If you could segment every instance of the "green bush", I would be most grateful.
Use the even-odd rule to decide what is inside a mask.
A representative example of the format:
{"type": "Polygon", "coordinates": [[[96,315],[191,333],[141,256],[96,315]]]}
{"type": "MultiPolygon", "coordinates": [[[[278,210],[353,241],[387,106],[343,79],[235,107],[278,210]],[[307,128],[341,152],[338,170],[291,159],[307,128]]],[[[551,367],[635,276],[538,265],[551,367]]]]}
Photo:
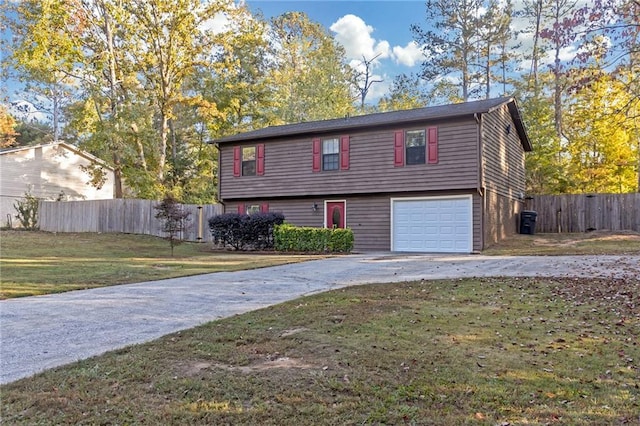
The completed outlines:
{"type": "Polygon", "coordinates": [[[16,218],[17,218],[25,230],[34,230],[38,229],[38,212],[39,202],[37,198],[27,191],[22,199],[18,200],[14,203],[14,207],[17,212],[16,218]]]}
{"type": "Polygon", "coordinates": [[[353,249],[354,241],[353,231],[350,229],[341,229],[331,229],[329,235],[329,239],[327,245],[327,250],[330,252],[349,252],[353,249]]]}
{"type": "Polygon", "coordinates": [[[233,213],[227,213],[209,218],[209,226],[213,239],[214,243],[226,247],[231,247],[236,250],[259,250],[272,249],[274,245],[274,236],[273,238],[274,226],[284,223],[284,216],[280,213],[255,213],[250,215],[233,213]]]}
{"type": "Polygon", "coordinates": [[[277,225],[274,229],[274,236],[275,250],[280,251],[311,252],[323,252],[340,253],[349,252],[353,249],[354,237],[351,229],[337,229],[306,227],[298,227],[288,224],[277,225]]]}

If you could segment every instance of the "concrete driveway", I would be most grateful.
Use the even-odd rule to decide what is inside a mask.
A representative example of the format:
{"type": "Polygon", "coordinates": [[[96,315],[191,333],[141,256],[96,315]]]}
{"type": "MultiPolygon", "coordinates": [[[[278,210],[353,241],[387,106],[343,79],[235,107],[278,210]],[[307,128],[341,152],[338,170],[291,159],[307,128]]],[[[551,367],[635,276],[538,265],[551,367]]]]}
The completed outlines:
{"type": "Polygon", "coordinates": [[[5,300],[0,302],[0,383],[7,383],[42,371],[129,345],[149,341],[169,333],[188,328],[213,320],[242,313],[310,294],[357,284],[383,283],[425,279],[498,276],[549,276],[624,277],[640,280],[640,256],[601,256],[511,257],[464,255],[404,255],[384,253],[380,254],[353,255],[255,270],[212,274],[110,287],[52,295],[5,300]]]}

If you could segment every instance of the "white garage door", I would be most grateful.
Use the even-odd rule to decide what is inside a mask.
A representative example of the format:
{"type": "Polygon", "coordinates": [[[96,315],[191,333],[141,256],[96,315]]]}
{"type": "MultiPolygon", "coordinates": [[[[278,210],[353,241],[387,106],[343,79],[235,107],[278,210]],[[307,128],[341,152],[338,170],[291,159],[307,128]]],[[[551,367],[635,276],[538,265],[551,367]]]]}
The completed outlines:
{"type": "Polygon", "coordinates": [[[392,251],[421,252],[470,253],[472,249],[472,196],[461,196],[459,197],[437,197],[414,199],[392,199],[392,251]]]}

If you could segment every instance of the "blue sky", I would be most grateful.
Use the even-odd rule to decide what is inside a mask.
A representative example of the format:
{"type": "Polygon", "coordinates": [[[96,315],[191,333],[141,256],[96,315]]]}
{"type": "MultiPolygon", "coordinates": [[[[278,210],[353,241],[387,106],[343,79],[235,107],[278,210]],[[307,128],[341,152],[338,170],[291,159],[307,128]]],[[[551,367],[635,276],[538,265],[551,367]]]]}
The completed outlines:
{"type": "Polygon", "coordinates": [[[381,54],[373,65],[373,72],[377,79],[383,79],[383,83],[376,84],[372,87],[368,100],[374,100],[386,92],[395,75],[402,73],[419,72],[421,55],[413,40],[410,28],[411,24],[423,25],[425,13],[425,1],[316,1],[312,0],[298,1],[247,0],[246,5],[254,12],[260,11],[267,18],[277,16],[289,11],[298,11],[306,13],[310,19],[323,25],[345,48],[349,60],[354,68],[362,60],[363,54],[368,60],[379,54],[381,54]]]}

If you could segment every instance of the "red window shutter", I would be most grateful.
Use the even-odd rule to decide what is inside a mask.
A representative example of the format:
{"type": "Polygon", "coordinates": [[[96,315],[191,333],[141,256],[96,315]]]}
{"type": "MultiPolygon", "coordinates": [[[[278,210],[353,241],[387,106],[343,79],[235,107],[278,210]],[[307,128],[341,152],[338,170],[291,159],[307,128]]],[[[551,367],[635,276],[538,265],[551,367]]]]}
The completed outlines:
{"type": "Polygon", "coordinates": [[[269,203],[267,202],[265,202],[260,205],[260,212],[264,213],[268,213],[269,211],[269,203]]]}
{"type": "Polygon", "coordinates": [[[438,131],[437,127],[428,127],[428,150],[427,154],[428,158],[428,164],[434,164],[438,163],[438,131]]]}
{"type": "Polygon", "coordinates": [[[246,214],[245,204],[243,203],[239,203],[237,207],[237,210],[238,214],[246,214]]]}
{"type": "Polygon", "coordinates": [[[321,168],[321,140],[319,139],[313,139],[313,172],[320,172],[321,168]]]}
{"type": "Polygon", "coordinates": [[[341,137],[340,142],[340,168],[343,170],[348,170],[350,161],[349,155],[349,151],[350,137],[347,135],[341,137]]]}
{"type": "Polygon", "coordinates": [[[256,158],[257,159],[256,166],[256,171],[257,175],[264,175],[264,144],[258,144],[256,148],[257,153],[256,158]]]}
{"type": "Polygon", "coordinates": [[[404,131],[400,130],[401,131],[395,131],[394,138],[394,167],[404,167],[404,131]]]}
{"type": "Polygon", "coordinates": [[[237,146],[235,148],[234,146],[233,169],[233,173],[234,177],[239,177],[241,174],[241,147],[237,146]]]}

